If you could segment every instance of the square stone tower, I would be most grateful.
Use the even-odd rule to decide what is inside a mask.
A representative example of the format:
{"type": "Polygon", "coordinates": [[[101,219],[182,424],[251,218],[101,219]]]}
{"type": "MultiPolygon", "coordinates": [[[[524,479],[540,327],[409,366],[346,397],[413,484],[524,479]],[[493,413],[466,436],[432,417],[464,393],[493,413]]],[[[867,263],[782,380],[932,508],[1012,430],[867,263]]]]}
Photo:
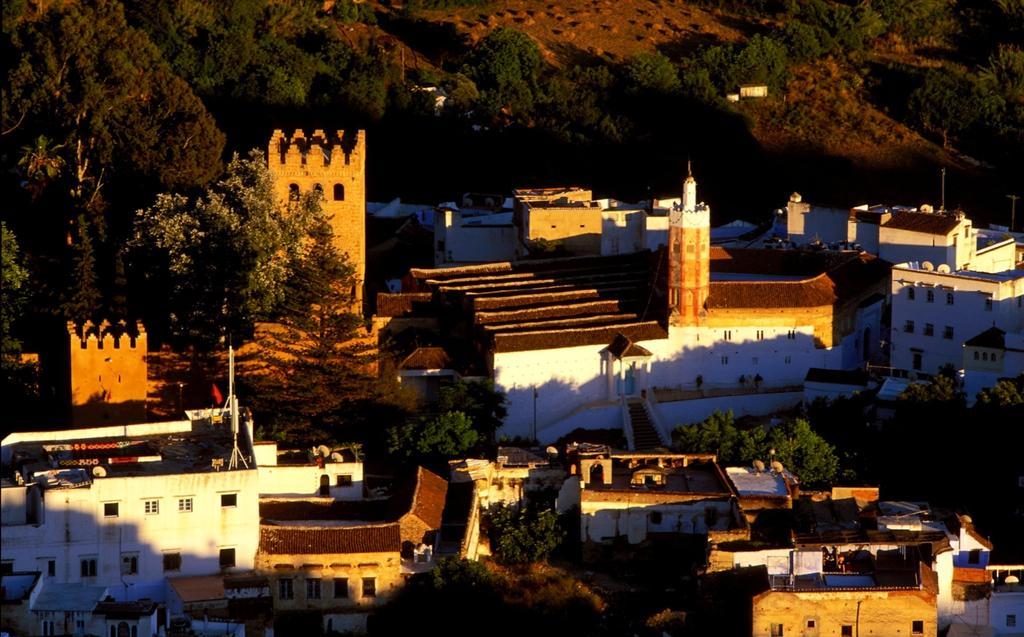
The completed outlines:
{"type": "Polygon", "coordinates": [[[336,245],[341,253],[345,253],[355,269],[357,281],[353,294],[358,302],[362,300],[365,277],[366,226],[365,163],[365,130],[337,131],[330,135],[317,128],[308,138],[300,128],[289,138],[280,130],[275,130],[270,140],[268,150],[268,167],[273,176],[276,195],[282,203],[297,200],[301,195],[319,189],[323,195],[323,209],[330,220],[336,245]]]}
{"type": "Polygon", "coordinates": [[[672,324],[689,327],[702,325],[706,316],[705,305],[709,294],[710,280],[710,211],[708,206],[697,202],[696,181],[690,172],[684,181],[681,204],[670,212],[669,245],[669,302],[672,324]]]}
{"type": "Polygon", "coordinates": [[[105,320],[98,326],[87,320],[82,326],[69,321],[67,325],[69,356],[69,387],[72,426],[97,426],[145,422],[147,390],[147,333],[141,321],[130,327],[123,320],[114,326],[105,320]]]}

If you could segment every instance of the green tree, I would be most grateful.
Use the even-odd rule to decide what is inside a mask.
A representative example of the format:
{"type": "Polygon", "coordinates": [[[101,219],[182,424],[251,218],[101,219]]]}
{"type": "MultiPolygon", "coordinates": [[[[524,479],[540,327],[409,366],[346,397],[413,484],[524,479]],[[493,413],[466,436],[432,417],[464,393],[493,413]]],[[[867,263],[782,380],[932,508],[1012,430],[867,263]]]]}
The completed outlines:
{"type": "Polygon", "coordinates": [[[461,380],[444,385],[440,389],[437,409],[439,413],[460,412],[468,418],[482,439],[493,440],[495,433],[501,426],[507,413],[505,394],[496,389],[492,379],[479,381],[469,380],[461,380]]]}
{"type": "Polygon", "coordinates": [[[920,126],[929,132],[939,135],[944,148],[949,148],[951,139],[968,130],[978,122],[993,114],[998,104],[980,90],[978,86],[963,74],[947,69],[933,69],[926,73],[920,86],[911,93],[909,100],[909,107],[920,126]]]}
{"type": "Polygon", "coordinates": [[[99,319],[102,312],[103,297],[99,289],[96,268],[96,263],[90,226],[87,217],[83,214],[78,217],[76,225],[77,237],[71,247],[73,255],[70,281],[65,293],[62,310],[65,318],[78,322],[99,319]]]}
{"type": "Polygon", "coordinates": [[[795,62],[805,62],[814,60],[828,53],[834,46],[834,42],[831,36],[824,29],[801,22],[794,20],[786,22],[779,34],[780,38],[787,48],[789,58],[795,62]]]}
{"type": "Polygon", "coordinates": [[[329,222],[321,215],[312,225],[310,237],[292,269],[276,321],[261,332],[251,361],[246,361],[243,370],[243,381],[247,399],[268,433],[275,438],[310,442],[326,439],[343,441],[353,438],[352,424],[367,401],[372,400],[375,385],[366,346],[359,339],[362,321],[353,311],[352,287],[355,283],[354,268],[338,250],[329,222]]]}
{"type": "Polygon", "coordinates": [[[763,428],[758,426],[748,430],[736,428],[732,411],[724,413],[717,411],[700,423],[680,426],[673,431],[673,447],[684,453],[714,453],[721,464],[743,464],[756,459],[764,459],[767,455],[766,434],[763,428]]]}
{"type": "Polygon", "coordinates": [[[21,351],[21,342],[15,335],[15,324],[21,319],[28,296],[28,288],[29,274],[24,265],[16,235],[4,222],[0,221],[0,277],[0,355],[5,360],[17,358],[21,351]]]}
{"type": "Polygon", "coordinates": [[[629,88],[634,91],[646,91],[664,93],[672,93],[678,91],[681,85],[677,69],[673,63],[665,56],[658,51],[639,53],[628,60],[625,67],[625,71],[629,88]]]}
{"type": "Polygon", "coordinates": [[[552,509],[539,509],[527,506],[516,506],[500,503],[488,508],[485,518],[492,550],[498,561],[505,564],[524,564],[544,561],[561,542],[565,535],[564,530],[560,527],[557,514],[552,509]]]}
{"type": "Polygon", "coordinates": [[[997,408],[1004,408],[1015,407],[1019,409],[1024,403],[1024,373],[1013,379],[1002,379],[995,386],[985,389],[978,393],[976,407],[982,410],[997,408]]]}
{"type": "Polygon", "coordinates": [[[1007,101],[1024,101],[1024,50],[1018,47],[1007,45],[1000,45],[990,57],[986,66],[981,69],[979,77],[983,87],[990,92],[1004,96],[1007,101]]]}
{"type": "Polygon", "coordinates": [[[302,240],[319,212],[319,201],[312,194],[285,209],[278,203],[273,187],[273,181],[261,152],[253,150],[246,159],[235,154],[224,176],[194,200],[179,194],[160,194],[152,206],[137,213],[129,252],[134,269],[147,281],[155,307],[166,307],[170,316],[170,332],[183,342],[209,348],[230,333],[241,335],[250,330],[255,320],[270,317],[286,297],[286,284],[302,240]]]}
{"type": "Polygon", "coordinates": [[[112,174],[151,176],[170,187],[198,185],[217,175],[224,138],[198,98],[181,78],[175,75],[145,33],[128,26],[120,2],[54,4],[37,19],[19,21],[11,35],[10,46],[16,54],[4,86],[5,104],[2,120],[4,131],[29,132],[33,140],[45,135],[67,168],[60,173],[72,203],[95,209],[103,206],[102,189],[112,174]]]}
{"type": "Polygon", "coordinates": [[[389,432],[388,449],[390,453],[405,457],[434,458],[440,457],[449,458],[465,455],[480,439],[480,435],[474,427],[472,420],[462,411],[448,411],[433,417],[422,417],[391,428],[389,432]]]}
{"type": "Polygon", "coordinates": [[[940,403],[962,405],[964,397],[955,379],[946,374],[940,374],[933,377],[931,382],[921,382],[911,383],[902,393],[899,397],[900,401],[907,404],[926,405],[933,405],[940,403]]]}
{"type": "Polygon", "coordinates": [[[533,109],[542,59],[539,47],[529,36],[522,32],[511,28],[499,28],[487,35],[470,54],[464,73],[472,79],[480,91],[482,104],[488,116],[495,117],[505,111],[518,118],[528,118],[533,109]]]}
{"type": "Polygon", "coordinates": [[[811,428],[809,422],[803,419],[796,419],[776,426],[769,433],[767,442],[775,451],[774,457],[806,484],[830,484],[837,476],[839,465],[834,448],[811,428]]]}
{"type": "Polygon", "coordinates": [[[936,39],[944,37],[956,27],[953,14],[954,4],[953,0],[873,0],[871,6],[886,24],[888,32],[896,34],[906,41],[913,42],[929,39],[936,39]]]}

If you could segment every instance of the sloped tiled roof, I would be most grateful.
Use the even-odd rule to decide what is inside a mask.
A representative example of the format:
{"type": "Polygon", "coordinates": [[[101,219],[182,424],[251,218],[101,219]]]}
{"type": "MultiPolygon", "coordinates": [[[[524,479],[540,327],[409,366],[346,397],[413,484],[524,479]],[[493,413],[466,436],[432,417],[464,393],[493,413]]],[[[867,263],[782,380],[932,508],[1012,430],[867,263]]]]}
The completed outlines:
{"type": "Polygon", "coordinates": [[[436,529],[440,527],[442,518],[448,486],[448,481],[427,469],[420,467],[417,473],[416,486],[408,514],[417,517],[429,528],[436,529]]]}
{"type": "Polygon", "coordinates": [[[400,527],[397,523],[381,525],[344,527],[260,526],[259,553],[275,555],[312,555],[358,553],[400,552],[401,546],[400,527]]]}
{"type": "Polygon", "coordinates": [[[1005,349],[1005,336],[1006,332],[994,326],[963,342],[965,346],[990,348],[997,349],[1005,349]]]}
{"type": "Polygon", "coordinates": [[[451,358],[442,347],[418,347],[399,364],[399,369],[404,370],[437,370],[450,368],[451,358]]]}
{"type": "Polygon", "coordinates": [[[954,216],[938,213],[907,212],[897,213],[881,226],[884,228],[901,230],[945,236],[954,231],[961,221],[954,216]]]}
{"type": "Polygon", "coordinates": [[[647,357],[652,356],[651,352],[645,348],[634,343],[627,337],[621,333],[617,335],[608,348],[609,352],[617,358],[638,357],[647,357]]]}

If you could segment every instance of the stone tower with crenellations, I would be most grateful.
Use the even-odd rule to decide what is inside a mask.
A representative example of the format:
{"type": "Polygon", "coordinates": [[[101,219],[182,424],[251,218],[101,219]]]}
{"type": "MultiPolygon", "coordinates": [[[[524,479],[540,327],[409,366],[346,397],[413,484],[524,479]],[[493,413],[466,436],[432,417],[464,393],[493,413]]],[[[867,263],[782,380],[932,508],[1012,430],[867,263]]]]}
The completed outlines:
{"type": "Polygon", "coordinates": [[[684,181],[681,203],[670,212],[669,243],[669,302],[673,324],[686,327],[695,327],[703,324],[706,316],[706,304],[710,288],[710,211],[708,205],[697,202],[697,184],[688,165],[688,175],[684,181]]]}
{"type": "Polygon", "coordinates": [[[77,426],[90,426],[139,423],[146,421],[147,375],[147,333],[140,321],[131,326],[122,321],[114,324],[104,321],[98,325],[88,321],[81,325],[68,321],[67,326],[69,357],[69,390],[72,425],[77,426]]]}
{"type": "Polygon", "coordinates": [[[303,194],[318,189],[323,193],[323,209],[330,219],[336,245],[341,252],[346,254],[355,269],[357,283],[353,292],[357,302],[362,300],[365,277],[366,227],[365,161],[365,130],[337,131],[329,135],[317,128],[309,137],[300,128],[289,138],[280,130],[275,130],[270,140],[268,150],[268,166],[273,177],[276,195],[281,202],[296,200],[303,194]]]}

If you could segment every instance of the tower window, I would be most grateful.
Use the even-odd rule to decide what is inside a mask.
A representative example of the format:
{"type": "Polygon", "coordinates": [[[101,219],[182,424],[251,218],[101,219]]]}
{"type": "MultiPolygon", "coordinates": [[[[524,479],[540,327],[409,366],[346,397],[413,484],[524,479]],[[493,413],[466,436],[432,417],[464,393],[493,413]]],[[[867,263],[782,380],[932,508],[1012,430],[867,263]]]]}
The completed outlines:
{"type": "Polygon", "coordinates": [[[336,201],[345,201],[345,194],[344,185],[335,183],[333,187],[333,199],[336,201]]]}
{"type": "Polygon", "coordinates": [[[299,187],[296,183],[289,184],[289,200],[294,201],[298,201],[300,198],[300,192],[299,187]]]}
{"type": "Polygon", "coordinates": [[[915,289],[912,287],[908,287],[907,290],[907,295],[909,300],[914,300],[915,298],[915,289]]]}
{"type": "Polygon", "coordinates": [[[324,195],[324,190],[322,185],[318,183],[314,185],[313,191],[322,198],[324,195]]]}

